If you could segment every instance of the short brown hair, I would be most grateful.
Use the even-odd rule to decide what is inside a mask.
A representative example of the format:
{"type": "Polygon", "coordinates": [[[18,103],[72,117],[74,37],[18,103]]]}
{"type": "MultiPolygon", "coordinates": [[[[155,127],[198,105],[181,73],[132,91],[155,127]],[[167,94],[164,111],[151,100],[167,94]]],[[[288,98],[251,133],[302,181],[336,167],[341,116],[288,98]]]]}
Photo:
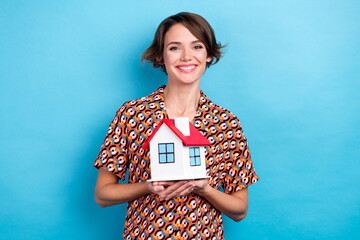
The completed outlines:
{"type": "Polygon", "coordinates": [[[221,48],[224,48],[221,44],[216,41],[215,35],[213,30],[209,23],[201,16],[197,14],[186,12],[180,12],[180,13],[170,16],[163,20],[158,27],[156,32],[152,43],[145,51],[142,56],[141,60],[142,62],[145,60],[152,63],[154,68],[161,67],[164,72],[166,72],[165,66],[162,63],[162,61],[159,62],[158,59],[162,59],[163,55],[165,36],[166,32],[174,25],[180,23],[184,25],[192,34],[204,44],[207,52],[207,56],[212,58],[211,61],[206,63],[207,68],[211,65],[216,64],[220,59],[222,55],[221,48]]]}

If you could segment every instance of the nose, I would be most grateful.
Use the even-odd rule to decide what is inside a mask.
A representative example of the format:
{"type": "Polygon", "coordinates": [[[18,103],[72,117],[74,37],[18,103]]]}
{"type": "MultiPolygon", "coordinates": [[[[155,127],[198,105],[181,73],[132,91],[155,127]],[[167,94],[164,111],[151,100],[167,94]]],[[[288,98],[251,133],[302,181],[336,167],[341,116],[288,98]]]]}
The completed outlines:
{"type": "Polygon", "coordinates": [[[184,48],[183,52],[182,53],[181,60],[184,61],[190,61],[191,59],[191,50],[187,48],[184,48]]]}

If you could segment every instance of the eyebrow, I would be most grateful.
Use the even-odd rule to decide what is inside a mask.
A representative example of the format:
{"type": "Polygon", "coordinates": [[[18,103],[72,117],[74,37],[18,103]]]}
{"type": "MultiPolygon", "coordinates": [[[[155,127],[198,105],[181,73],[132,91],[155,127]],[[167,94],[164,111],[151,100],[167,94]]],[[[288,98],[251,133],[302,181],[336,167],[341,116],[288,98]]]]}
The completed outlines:
{"type": "MultiPolygon", "coordinates": [[[[172,44],[180,44],[182,43],[177,41],[173,41],[169,43],[166,45],[168,46],[172,44]]],[[[196,40],[191,42],[192,44],[197,43],[201,43],[201,41],[200,40],[196,40]]]]}

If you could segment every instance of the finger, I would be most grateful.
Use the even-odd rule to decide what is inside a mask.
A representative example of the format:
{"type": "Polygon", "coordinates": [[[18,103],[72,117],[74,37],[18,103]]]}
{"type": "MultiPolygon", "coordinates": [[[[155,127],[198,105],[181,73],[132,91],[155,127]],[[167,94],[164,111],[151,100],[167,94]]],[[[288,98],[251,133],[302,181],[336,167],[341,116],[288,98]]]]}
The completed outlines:
{"type": "Polygon", "coordinates": [[[167,193],[173,192],[174,191],[180,187],[185,185],[189,183],[189,181],[183,181],[185,180],[181,181],[173,182],[172,184],[168,185],[167,189],[167,193]]]}
{"type": "Polygon", "coordinates": [[[176,195],[178,193],[172,193],[175,191],[181,191],[183,190],[178,188],[182,186],[190,181],[178,181],[176,182],[167,182],[165,183],[170,183],[169,187],[164,187],[163,191],[156,192],[160,197],[162,199],[169,199],[176,195]]]}
{"type": "Polygon", "coordinates": [[[164,192],[166,195],[165,194],[165,199],[167,200],[179,195],[180,194],[184,192],[188,192],[192,189],[193,185],[193,184],[187,181],[183,181],[176,183],[166,189],[164,192]]]}
{"type": "Polygon", "coordinates": [[[167,187],[171,184],[176,183],[174,182],[164,181],[158,182],[156,182],[156,185],[153,185],[153,191],[151,191],[157,194],[158,194],[162,201],[166,196],[167,196],[169,191],[166,191],[167,187]]]}
{"type": "Polygon", "coordinates": [[[160,186],[162,185],[158,186],[154,186],[153,188],[155,192],[160,192],[164,190],[165,189],[164,186],[160,186]]]}
{"type": "Polygon", "coordinates": [[[177,182],[171,181],[160,181],[155,183],[157,183],[157,185],[161,185],[165,187],[167,187],[172,185],[177,182]]]}
{"type": "MultiPolygon", "coordinates": [[[[185,184],[187,183],[181,182],[180,181],[178,182],[173,184],[167,187],[163,192],[163,196],[168,199],[174,196],[175,194],[176,196],[176,191],[179,191],[179,188],[185,184]]],[[[181,192],[181,189],[180,190],[181,192]]]]}
{"type": "Polygon", "coordinates": [[[180,197],[185,196],[191,193],[192,191],[193,193],[194,188],[193,190],[193,186],[190,186],[186,188],[182,191],[178,193],[175,197],[180,197]]]}
{"type": "Polygon", "coordinates": [[[163,183],[162,181],[162,185],[166,187],[168,187],[176,183],[175,181],[164,181],[163,183]]]}
{"type": "Polygon", "coordinates": [[[204,191],[205,191],[205,189],[209,187],[208,179],[198,179],[200,180],[195,180],[193,181],[194,187],[193,193],[200,194],[204,191]]]}
{"type": "Polygon", "coordinates": [[[161,185],[159,185],[155,182],[153,182],[148,185],[149,190],[153,193],[156,193],[157,194],[165,189],[165,187],[161,185]]]}

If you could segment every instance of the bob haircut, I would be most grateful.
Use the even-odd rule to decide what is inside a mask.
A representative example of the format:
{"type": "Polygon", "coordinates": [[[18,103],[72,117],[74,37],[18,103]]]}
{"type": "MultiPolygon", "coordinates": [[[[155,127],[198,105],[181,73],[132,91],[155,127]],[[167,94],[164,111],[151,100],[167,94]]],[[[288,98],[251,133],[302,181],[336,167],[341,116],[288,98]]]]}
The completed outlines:
{"type": "Polygon", "coordinates": [[[207,52],[207,56],[213,59],[205,64],[207,68],[211,65],[216,64],[220,59],[222,55],[221,48],[224,48],[221,44],[216,41],[215,35],[213,30],[209,23],[201,16],[197,14],[186,12],[180,12],[180,13],[170,16],[163,20],[158,27],[156,32],[152,43],[145,51],[142,56],[141,61],[147,60],[145,61],[152,63],[154,68],[159,68],[160,66],[165,73],[167,72],[163,63],[163,53],[164,47],[165,35],[170,28],[175,25],[179,23],[184,25],[192,34],[204,44],[207,52]]]}

